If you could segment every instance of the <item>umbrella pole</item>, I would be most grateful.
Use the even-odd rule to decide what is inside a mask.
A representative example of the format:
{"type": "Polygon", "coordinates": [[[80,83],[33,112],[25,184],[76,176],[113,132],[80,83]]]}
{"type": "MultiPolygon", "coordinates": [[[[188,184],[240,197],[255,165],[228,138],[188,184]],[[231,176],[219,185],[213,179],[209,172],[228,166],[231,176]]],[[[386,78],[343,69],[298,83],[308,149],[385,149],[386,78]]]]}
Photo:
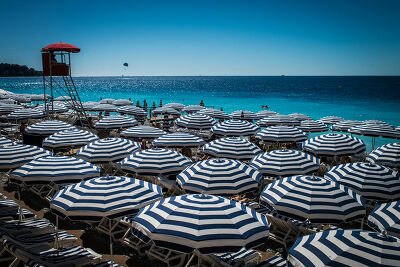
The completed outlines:
{"type": "MultiPolygon", "coordinates": [[[[19,220],[21,223],[22,219],[22,212],[21,201],[20,192],[18,189],[18,194],[19,208],[19,220]]],[[[20,189],[21,191],[21,188],[20,189]]]]}
{"type": "Polygon", "coordinates": [[[112,266],[114,262],[113,257],[113,245],[112,241],[111,228],[111,219],[109,219],[109,234],[110,250],[110,254],[111,264],[112,266]]]}
{"type": "Polygon", "coordinates": [[[185,267],[189,267],[191,262],[192,262],[195,256],[196,256],[196,252],[194,251],[192,254],[192,255],[189,259],[186,265],[185,266],[185,267]]]}
{"type": "Polygon", "coordinates": [[[55,246],[56,244],[56,248],[58,251],[59,247],[59,243],[58,232],[59,219],[57,214],[56,216],[56,225],[55,229],[56,233],[56,242],[55,246]]]}

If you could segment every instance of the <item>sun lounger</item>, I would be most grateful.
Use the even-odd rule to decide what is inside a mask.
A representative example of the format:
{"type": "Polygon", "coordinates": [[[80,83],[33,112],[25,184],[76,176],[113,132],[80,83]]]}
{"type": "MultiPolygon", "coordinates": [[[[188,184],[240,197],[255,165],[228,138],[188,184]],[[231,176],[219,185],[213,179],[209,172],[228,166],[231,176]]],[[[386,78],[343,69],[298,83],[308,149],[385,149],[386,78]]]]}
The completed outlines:
{"type": "Polygon", "coordinates": [[[121,219],[121,224],[127,226],[126,232],[122,238],[122,243],[134,249],[140,256],[144,256],[145,254],[145,250],[151,247],[151,241],[149,237],[145,235],[140,231],[132,227],[133,218],[136,216],[134,215],[130,216],[126,216],[121,219]]]}
{"type": "Polygon", "coordinates": [[[6,221],[0,221],[0,231],[17,236],[25,234],[37,235],[39,234],[52,232],[56,231],[54,226],[51,222],[46,219],[29,219],[31,220],[18,221],[20,220],[6,221]]]}
{"type": "Polygon", "coordinates": [[[50,247],[67,248],[72,246],[76,242],[77,238],[73,235],[72,235],[65,231],[58,231],[58,233],[54,232],[49,233],[45,233],[37,235],[33,235],[27,234],[19,236],[13,236],[6,233],[0,234],[0,240],[1,242],[6,239],[26,249],[44,246],[50,247]]]}
{"type": "Polygon", "coordinates": [[[188,254],[181,253],[168,249],[166,249],[158,247],[153,243],[152,243],[151,247],[145,252],[148,258],[152,259],[150,260],[156,259],[163,262],[164,263],[169,267],[176,266],[182,266],[186,262],[188,258],[188,254]]]}
{"type": "Polygon", "coordinates": [[[111,226],[111,236],[113,240],[118,241],[118,238],[115,237],[120,234],[121,235],[126,232],[126,226],[122,224],[121,224],[120,220],[116,219],[112,219],[104,218],[95,226],[95,229],[107,235],[110,235],[110,224],[111,226]]]}
{"type": "MultiPolygon", "coordinates": [[[[211,258],[215,260],[218,264],[219,265],[230,267],[231,266],[235,267],[240,266],[244,266],[255,265],[260,262],[261,258],[261,254],[255,250],[242,248],[241,250],[235,253],[225,253],[215,254],[205,255],[204,254],[205,258],[211,258]]],[[[203,259],[203,254],[202,257],[203,259]]]]}
{"type": "Polygon", "coordinates": [[[21,261],[25,263],[36,264],[40,264],[38,266],[50,266],[54,267],[61,266],[82,266],[90,264],[98,264],[101,260],[102,255],[95,253],[92,249],[84,248],[79,246],[75,246],[70,248],[59,250],[53,249],[49,249],[41,251],[34,251],[26,249],[13,242],[9,240],[5,239],[3,242],[3,244],[9,253],[13,255],[15,259],[11,266],[16,266],[21,261]]]}
{"type": "Polygon", "coordinates": [[[279,256],[274,256],[262,262],[255,266],[258,267],[286,267],[287,265],[287,261],[281,257],[279,256]]]}

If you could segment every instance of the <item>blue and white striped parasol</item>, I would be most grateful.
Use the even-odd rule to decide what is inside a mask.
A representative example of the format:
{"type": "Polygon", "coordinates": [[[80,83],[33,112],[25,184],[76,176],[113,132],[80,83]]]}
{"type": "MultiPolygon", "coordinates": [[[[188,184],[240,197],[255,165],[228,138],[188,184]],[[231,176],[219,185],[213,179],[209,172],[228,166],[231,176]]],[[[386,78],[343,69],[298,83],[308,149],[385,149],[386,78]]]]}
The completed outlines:
{"type": "Polygon", "coordinates": [[[196,112],[200,110],[204,109],[204,107],[199,105],[187,105],[189,106],[185,106],[182,110],[184,112],[196,112]]]}
{"type": "Polygon", "coordinates": [[[312,223],[319,223],[336,224],[351,221],[365,217],[365,210],[364,201],[362,197],[346,187],[335,182],[320,177],[302,176],[300,175],[283,178],[267,185],[262,192],[260,196],[260,201],[275,210],[280,214],[294,219],[304,221],[308,220],[312,223]]]}
{"type": "Polygon", "coordinates": [[[138,125],[138,122],[134,119],[130,117],[118,115],[113,115],[111,116],[107,116],[98,121],[94,126],[95,128],[100,129],[116,129],[132,127],[138,125]]]}
{"type": "Polygon", "coordinates": [[[206,109],[202,109],[195,114],[198,114],[207,115],[207,116],[218,119],[226,119],[231,118],[226,113],[220,110],[211,108],[204,108],[206,109]]]}
{"type": "Polygon", "coordinates": [[[35,107],[43,112],[49,111],[47,112],[51,113],[61,113],[66,112],[70,109],[64,105],[56,102],[57,103],[50,104],[52,103],[42,104],[41,104],[37,107],[35,107]]]}
{"type": "Polygon", "coordinates": [[[400,198],[400,174],[397,172],[387,167],[371,163],[357,162],[356,163],[344,164],[332,167],[325,175],[326,178],[348,187],[358,194],[367,199],[373,200],[388,201],[398,199],[400,198]]]}
{"type": "Polygon", "coordinates": [[[180,112],[172,108],[166,107],[161,107],[153,110],[152,113],[154,115],[170,115],[179,116],[180,114],[180,112]]]}
{"type": "Polygon", "coordinates": [[[179,132],[175,133],[166,134],[156,139],[152,142],[153,146],[158,147],[171,147],[169,148],[178,147],[198,147],[204,145],[206,142],[202,139],[194,135],[188,133],[184,133],[179,132]]]}
{"type": "Polygon", "coordinates": [[[0,169],[12,169],[17,168],[34,159],[46,156],[52,155],[51,152],[39,147],[28,145],[16,144],[12,145],[0,147],[0,169]]]}
{"type": "Polygon", "coordinates": [[[298,126],[298,128],[305,132],[324,132],[329,130],[328,126],[325,124],[319,121],[309,120],[305,120],[301,121],[300,126],[298,126]]]}
{"type": "Polygon", "coordinates": [[[133,102],[131,100],[125,99],[116,99],[118,100],[114,100],[112,103],[113,105],[118,106],[128,106],[133,105],[133,102]]]}
{"type": "Polygon", "coordinates": [[[229,195],[242,194],[248,192],[258,190],[258,184],[262,177],[261,173],[241,162],[236,160],[226,159],[210,159],[208,160],[200,161],[195,163],[180,173],[176,178],[179,185],[184,189],[186,193],[203,193],[217,195],[229,195]]]}
{"type": "Polygon", "coordinates": [[[53,212],[63,217],[67,217],[72,220],[91,221],[99,221],[104,217],[112,219],[137,212],[141,208],[149,204],[162,198],[162,191],[159,186],[140,180],[127,177],[111,176],[109,177],[103,177],[95,178],[75,184],[70,185],[59,191],[57,193],[50,202],[50,207],[53,212]]]}
{"type": "Polygon", "coordinates": [[[289,266],[304,266],[308,267],[331,266],[400,266],[400,239],[396,238],[392,236],[388,236],[373,232],[358,230],[347,230],[339,229],[337,230],[328,230],[305,236],[299,237],[288,253],[288,258],[289,266]]]}
{"type": "Polygon", "coordinates": [[[20,120],[25,119],[36,118],[40,118],[44,117],[44,113],[42,111],[35,109],[25,108],[27,109],[19,109],[15,110],[11,113],[6,116],[7,119],[20,120]]]}
{"type": "Polygon", "coordinates": [[[399,168],[400,166],[400,143],[390,143],[377,148],[370,153],[367,157],[366,160],[370,162],[387,166],[395,168],[399,168]]]}
{"type": "Polygon", "coordinates": [[[396,237],[400,238],[400,201],[395,201],[393,202],[378,204],[373,211],[369,214],[368,219],[368,225],[374,229],[379,232],[386,232],[390,235],[396,236],[396,237]]]}
{"type": "Polygon", "coordinates": [[[121,163],[121,168],[126,171],[138,174],[139,175],[148,175],[152,176],[163,175],[167,176],[172,175],[178,174],[180,172],[193,162],[190,159],[184,156],[180,153],[172,150],[162,149],[147,149],[135,153],[124,159],[121,163]]]}
{"type": "Polygon", "coordinates": [[[156,202],[142,209],[134,219],[134,226],[149,236],[157,246],[175,250],[184,253],[189,253],[195,251],[206,254],[211,253],[236,252],[243,248],[251,248],[264,243],[269,233],[268,223],[266,217],[239,203],[222,197],[202,194],[197,194],[193,195],[187,194],[186,195],[176,196],[164,199],[156,202]]]}
{"type": "Polygon", "coordinates": [[[43,142],[43,147],[55,148],[68,147],[78,147],[86,145],[94,141],[99,140],[99,137],[91,132],[84,130],[72,129],[70,130],[66,130],[57,132],[46,138],[43,142]]]}
{"type": "Polygon", "coordinates": [[[302,113],[290,113],[292,114],[287,114],[290,116],[299,121],[311,120],[313,119],[309,116],[302,113]]]}
{"type": "Polygon", "coordinates": [[[24,107],[19,105],[13,104],[4,104],[0,103],[0,114],[9,114],[16,110],[24,109],[24,107]]]}
{"type": "Polygon", "coordinates": [[[332,130],[337,131],[347,132],[352,127],[361,125],[362,123],[361,121],[353,120],[345,120],[340,122],[339,122],[332,125],[332,130]]]}
{"type": "Polygon", "coordinates": [[[117,109],[117,107],[111,104],[105,104],[99,103],[101,104],[96,105],[91,108],[94,111],[102,111],[100,112],[104,111],[105,113],[105,111],[110,112],[115,112],[117,109]]]}
{"type": "Polygon", "coordinates": [[[4,146],[15,145],[16,143],[2,136],[0,136],[0,147],[4,146]]]}
{"type": "Polygon", "coordinates": [[[341,122],[342,121],[344,121],[344,118],[336,116],[325,116],[327,117],[323,117],[318,120],[321,121],[321,122],[329,125],[330,123],[330,125],[341,122]]]}
{"type": "Polygon", "coordinates": [[[213,125],[217,124],[216,123],[215,119],[212,118],[206,115],[198,114],[190,114],[192,115],[188,115],[182,116],[175,120],[175,123],[177,126],[189,129],[203,130],[204,129],[211,129],[213,125]]]}
{"type": "Polygon", "coordinates": [[[45,135],[43,136],[51,135],[55,133],[60,131],[76,129],[75,127],[65,122],[56,120],[46,120],[48,121],[44,121],[33,124],[27,127],[25,131],[29,134],[40,135],[45,135]]]}
{"type": "Polygon", "coordinates": [[[226,137],[228,138],[223,138],[212,141],[208,143],[203,146],[203,150],[205,154],[210,155],[214,157],[225,158],[237,159],[242,160],[248,160],[263,152],[259,147],[248,141],[244,139],[237,137],[226,137]]]}
{"type": "Polygon", "coordinates": [[[178,103],[168,103],[166,104],[162,107],[168,108],[172,108],[179,111],[183,109],[185,106],[184,104],[178,103]]]}
{"type": "Polygon", "coordinates": [[[283,125],[294,126],[298,126],[300,125],[300,121],[288,115],[285,115],[278,114],[270,116],[264,118],[257,122],[258,125],[264,127],[268,126],[283,125]]]}
{"type": "Polygon", "coordinates": [[[274,115],[278,114],[277,112],[270,110],[263,110],[256,113],[256,114],[259,118],[260,119],[268,117],[274,115]]]}
{"type": "Polygon", "coordinates": [[[127,139],[121,138],[107,138],[95,141],[83,147],[78,151],[76,156],[86,161],[93,163],[106,163],[113,162],[121,160],[126,157],[137,151],[141,148],[139,143],[127,139]]]}
{"type": "Polygon", "coordinates": [[[365,151],[366,147],[362,140],[358,139],[358,138],[343,134],[330,133],[317,136],[306,141],[303,146],[303,150],[309,153],[313,154],[317,156],[349,156],[359,154],[365,151]]]}
{"type": "Polygon", "coordinates": [[[66,156],[47,156],[35,159],[25,164],[12,172],[13,178],[11,179],[27,184],[48,184],[51,182],[58,184],[66,184],[79,182],[91,178],[100,176],[100,169],[90,163],[78,158],[66,156]]]}
{"type": "Polygon", "coordinates": [[[257,120],[259,119],[258,115],[253,112],[246,110],[236,110],[228,115],[234,119],[239,120],[257,120]]]}
{"type": "Polygon", "coordinates": [[[380,124],[360,124],[362,125],[354,126],[348,129],[348,132],[355,134],[374,137],[396,138],[399,138],[400,136],[395,129],[391,126],[380,124]]]}
{"type": "Polygon", "coordinates": [[[120,136],[128,138],[145,138],[154,139],[166,134],[166,132],[158,128],[146,125],[141,125],[143,126],[138,126],[129,128],[125,130],[120,133],[120,136]]]}
{"type": "Polygon", "coordinates": [[[260,132],[256,134],[256,138],[258,138],[266,142],[280,143],[297,142],[301,142],[307,140],[307,135],[301,130],[295,127],[289,126],[279,125],[281,126],[271,126],[264,129],[260,132]]]}
{"type": "Polygon", "coordinates": [[[122,114],[134,115],[135,116],[142,117],[146,117],[147,115],[147,114],[142,108],[134,106],[125,106],[118,108],[117,111],[122,114]]]}
{"type": "Polygon", "coordinates": [[[251,160],[250,166],[256,169],[266,176],[275,177],[282,177],[291,175],[302,174],[310,174],[318,170],[320,161],[315,157],[306,153],[300,151],[294,150],[282,149],[284,150],[276,150],[268,152],[258,155],[251,160]]]}
{"type": "Polygon", "coordinates": [[[256,125],[246,121],[238,120],[228,120],[219,123],[213,126],[211,130],[215,135],[226,136],[249,136],[254,135],[258,132],[260,131],[260,127],[256,125]]]}

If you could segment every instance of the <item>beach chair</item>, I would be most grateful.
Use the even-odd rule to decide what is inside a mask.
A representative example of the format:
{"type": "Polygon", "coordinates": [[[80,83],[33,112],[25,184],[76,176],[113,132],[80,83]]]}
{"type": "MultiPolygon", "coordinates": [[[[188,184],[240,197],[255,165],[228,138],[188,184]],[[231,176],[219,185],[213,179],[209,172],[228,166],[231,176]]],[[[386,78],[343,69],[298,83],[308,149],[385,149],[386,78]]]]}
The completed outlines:
{"type": "Polygon", "coordinates": [[[130,247],[135,250],[138,254],[140,256],[144,256],[145,254],[145,250],[151,247],[151,242],[150,238],[132,226],[133,219],[135,215],[131,216],[127,216],[121,219],[121,223],[127,227],[126,231],[123,237],[122,238],[122,243],[130,247]]]}
{"type": "Polygon", "coordinates": [[[46,219],[29,219],[31,220],[18,221],[20,220],[4,221],[0,221],[0,231],[14,236],[18,236],[26,234],[35,235],[46,233],[55,232],[55,227],[51,222],[46,219]]]}
{"type": "Polygon", "coordinates": [[[261,259],[261,254],[255,250],[242,248],[241,250],[235,253],[223,253],[203,255],[200,256],[202,264],[205,261],[211,265],[209,266],[223,266],[230,267],[247,266],[251,266],[255,265],[259,263],[261,259]]]}
{"type": "Polygon", "coordinates": [[[168,191],[168,196],[175,195],[180,195],[184,193],[184,191],[180,188],[176,182],[176,180],[171,180],[167,178],[162,176],[158,176],[154,181],[154,182],[156,185],[160,185],[162,188],[166,188],[168,191]]]}
{"type": "Polygon", "coordinates": [[[100,222],[96,225],[95,224],[95,229],[107,235],[108,237],[110,234],[110,228],[111,230],[111,238],[115,241],[117,241],[121,238],[116,238],[117,235],[122,235],[126,230],[126,226],[122,224],[121,224],[120,220],[116,219],[114,219],[102,218],[100,222]]]}
{"type": "Polygon", "coordinates": [[[67,248],[73,246],[77,239],[74,235],[72,235],[65,231],[59,231],[57,232],[45,233],[36,235],[32,235],[28,234],[17,236],[13,236],[6,233],[0,234],[0,240],[1,242],[6,239],[26,249],[41,247],[50,247],[67,248]]]}
{"type": "Polygon", "coordinates": [[[58,250],[56,249],[50,248],[41,251],[37,250],[30,250],[23,247],[9,240],[5,239],[3,242],[3,244],[7,250],[11,255],[15,257],[14,262],[9,266],[17,266],[21,262],[33,264],[40,264],[38,266],[55,266],[53,267],[62,266],[82,266],[92,264],[96,264],[100,263],[102,255],[99,254],[90,249],[76,246],[70,248],[58,250]]]}
{"type": "Polygon", "coordinates": [[[148,258],[152,260],[156,259],[164,263],[169,267],[173,267],[183,266],[185,262],[186,262],[188,258],[188,254],[178,252],[168,249],[158,247],[153,243],[152,243],[150,248],[145,252],[148,258]]]}
{"type": "Polygon", "coordinates": [[[276,255],[262,262],[255,266],[256,267],[284,267],[288,266],[287,263],[286,259],[284,259],[281,257],[277,255],[276,255]]]}

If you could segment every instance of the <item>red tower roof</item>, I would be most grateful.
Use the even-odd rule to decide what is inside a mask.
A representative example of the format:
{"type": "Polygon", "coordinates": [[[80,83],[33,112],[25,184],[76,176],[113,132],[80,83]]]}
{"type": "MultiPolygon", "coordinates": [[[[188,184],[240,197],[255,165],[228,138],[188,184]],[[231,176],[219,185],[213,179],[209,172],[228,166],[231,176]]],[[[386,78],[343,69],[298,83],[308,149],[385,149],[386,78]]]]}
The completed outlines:
{"type": "Polygon", "coordinates": [[[75,53],[79,53],[81,49],[73,45],[65,43],[60,43],[62,42],[58,43],[51,44],[43,48],[42,48],[41,52],[45,52],[62,51],[75,53]]]}

